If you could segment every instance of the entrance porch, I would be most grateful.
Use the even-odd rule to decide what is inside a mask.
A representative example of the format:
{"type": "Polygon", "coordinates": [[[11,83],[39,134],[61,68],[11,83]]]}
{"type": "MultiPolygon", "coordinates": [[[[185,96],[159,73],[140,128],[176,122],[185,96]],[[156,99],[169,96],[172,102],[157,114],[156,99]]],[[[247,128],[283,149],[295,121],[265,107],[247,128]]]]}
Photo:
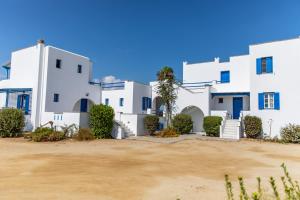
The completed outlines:
{"type": "Polygon", "coordinates": [[[239,119],[241,111],[249,111],[250,109],[250,93],[248,92],[241,92],[239,93],[211,93],[211,111],[226,111],[227,115],[226,117],[230,119],[239,119]]]}

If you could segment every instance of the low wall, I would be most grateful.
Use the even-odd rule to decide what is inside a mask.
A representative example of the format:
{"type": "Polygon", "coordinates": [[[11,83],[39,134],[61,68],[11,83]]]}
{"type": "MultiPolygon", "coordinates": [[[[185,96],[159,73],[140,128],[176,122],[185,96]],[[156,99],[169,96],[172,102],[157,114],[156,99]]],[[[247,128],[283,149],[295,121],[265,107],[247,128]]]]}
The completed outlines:
{"type": "Polygon", "coordinates": [[[147,114],[133,114],[121,113],[123,114],[116,115],[116,120],[122,121],[133,133],[136,136],[145,135],[144,123],[143,121],[145,116],[147,116],[147,114]]]}
{"type": "Polygon", "coordinates": [[[60,113],[48,112],[44,112],[42,116],[42,120],[41,125],[45,124],[50,121],[52,121],[54,122],[54,126],[60,127],[63,126],[68,126],[72,124],[76,124],[78,126],[83,128],[87,128],[88,126],[88,113],[76,113],[66,112],[60,113]]]}

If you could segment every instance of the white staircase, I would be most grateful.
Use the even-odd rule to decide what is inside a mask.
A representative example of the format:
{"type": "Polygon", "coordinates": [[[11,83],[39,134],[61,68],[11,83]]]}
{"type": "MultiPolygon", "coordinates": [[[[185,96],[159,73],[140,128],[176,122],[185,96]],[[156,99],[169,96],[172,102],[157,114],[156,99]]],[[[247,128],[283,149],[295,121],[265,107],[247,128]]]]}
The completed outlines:
{"type": "Polygon", "coordinates": [[[221,125],[220,137],[226,139],[234,139],[238,140],[240,137],[240,122],[239,120],[227,119],[225,121],[224,119],[222,126],[221,125]]]}
{"type": "Polygon", "coordinates": [[[124,137],[126,138],[131,136],[135,136],[135,134],[131,131],[129,127],[121,121],[117,120],[114,121],[121,127],[124,132],[124,137]]]}

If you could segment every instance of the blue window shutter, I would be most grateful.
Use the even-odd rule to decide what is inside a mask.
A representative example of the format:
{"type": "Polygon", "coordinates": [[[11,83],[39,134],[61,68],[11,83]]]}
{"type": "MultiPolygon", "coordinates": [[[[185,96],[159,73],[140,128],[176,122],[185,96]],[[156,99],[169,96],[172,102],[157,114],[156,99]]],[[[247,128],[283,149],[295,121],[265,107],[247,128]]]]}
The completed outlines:
{"type": "Polygon", "coordinates": [[[221,71],[221,83],[229,83],[230,81],[230,71],[221,71]]]}
{"type": "Polygon", "coordinates": [[[264,108],[264,93],[259,93],[258,96],[258,104],[259,110],[263,110],[264,108]]]}
{"type": "Polygon", "coordinates": [[[142,97],[142,110],[146,110],[146,104],[145,97],[142,97]]]}
{"type": "Polygon", "coordinates": [[[21,107],[21,103],[22,95],[18,95],[17,100],[17,108],[20,109],[21,107]]]}
{"type": "Polygon", "coordinates": [[[279,110],[280,110],[280,97],[279,93],[274,93],[274,109],[279,110]]]}
{"type": "Polygon", "coordinates": [[[150,108],[151,110],[152,106],[152,99],[150,98],[148,98],[149,102],[148,108],[150,108]]]}
{"type": "Polygon", "coordinates": [[[267,59],[266,57],[266,72],[268,73],[272,73],[273,71],[273,63],[272,59],[273,61],[272,57],[268,57],[267,59]]]}
{"type": "Polygon", "coordinates": [[[256,61],[256,74],[262,74],[262,70],[261,63],[262,65],[261,59],[262,58],[257,58],[256,61]]]}
{"type": "Polygon", "coordinates": [[[24,99],[25,101],[25,114],[28,114],[29,112],[29,106],[30,96],[28,95],[26,95],[24,99]]]}

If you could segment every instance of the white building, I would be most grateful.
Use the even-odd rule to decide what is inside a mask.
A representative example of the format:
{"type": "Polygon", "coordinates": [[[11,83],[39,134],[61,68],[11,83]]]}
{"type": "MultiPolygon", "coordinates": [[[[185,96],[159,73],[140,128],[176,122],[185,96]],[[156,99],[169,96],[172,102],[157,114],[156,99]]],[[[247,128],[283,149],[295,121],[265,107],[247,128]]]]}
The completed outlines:
{"type": "MultiPolygon", "coordinates": [[[[113,132],[122,132],[123,136],[144,134],[143,118],[150,113],[160,116],[163,123],[163,108],[161,99],[156,92],[157,82],[152,82],[148,85],[130,81],[124,81],[112,83],[94,83],[92,77],[92,63],[89,58],[50,46],[45,46],[44,41],[39,41],[37,45],[13,52],[11,57],[11,61],[4,65],[5,74],[1,77],[0,86],[0,107],[15,107],[23,110],[26,116],[26,129],[34,129],[53,120],[55,126],[59,126],[75,124],[82,127],[88,127],[88,110],[91,105],[101,103],[113,106],[115,113],[115,119],[118,129],[113,132]]],[[[196,63],[192,64],[183,62],[183,83],[177,87],[178,96],[175,107],[175,113],[185,113],[191,115],[194,123],[193,132],[199,133],[203,132],[203,116],[216,115],[224,118],[220,129],[221,137],[238,139],[242,134],[242,118],[249,114],[262,118],[264,134],[272,137],[278,135],[281,127],[289,123],[300,124],[300,120],[297,116],[300,111],[297,79],[300,63],[300,38],[259,44],[250,46],[248,55],[230,57],[228,62],[221,62],[217,57],[213,62],[196,63]]]]}
{"type": "Polygon", "coordinates": [[[92,75],[92,63],[89,58],[50,46],[45,46],[44,41],[39,41],[37,45],[16,51],[12,53],[10,61],[3,66],[5,73],[1,78],[0,85],[0,107],[12,107],[22,109],[24,112],[26,120],[26,129],[31,130],[44,125],[52,121],[56,127],[75,124],[81,127],[88,127],[88,113],[89,109],[92,104],[99,104],[102,102],[110,105],[114,108],[116,115],[116,121],[123,122],[124,128],[130,127],[130,134],[136,135],[143,132],[143,117],[148,109],[141,106],[145,99],[150,99],[151,95],[151,87],[134,82],[127,81],[116,83],[106,84],[94,83],[92,75]]]}
{"type": "MultiPolygon", "coordinates": [[[[297,93],[298,87],[297,81],[300,62],[300,38],[264,43],[250,46],[248,55],[230,57],[229,62],[220,62],[218,58],[211,62],[190,64],[186,62],[183,63],[183,84],[178,90],[178,98],[176,104],[176,113],[190,113],[194,122],[194,132],[199,132],[203,131],[202,125],[203,121],[203,116],[212,115],[222,116],[224,120],[221,127],[221,137],[238,139],[241,135],[242,117],[246,115],[254,115],[260,117],[263,123],[263,130],[264,134],[271,137],[278,136],[281,128],[289,123],[293,123],[300,124],[300,118],[297,117],[300,110],[300,97],[297,93]]],[[[157,96],[154,88],[153,99],[157,96]]]]}

